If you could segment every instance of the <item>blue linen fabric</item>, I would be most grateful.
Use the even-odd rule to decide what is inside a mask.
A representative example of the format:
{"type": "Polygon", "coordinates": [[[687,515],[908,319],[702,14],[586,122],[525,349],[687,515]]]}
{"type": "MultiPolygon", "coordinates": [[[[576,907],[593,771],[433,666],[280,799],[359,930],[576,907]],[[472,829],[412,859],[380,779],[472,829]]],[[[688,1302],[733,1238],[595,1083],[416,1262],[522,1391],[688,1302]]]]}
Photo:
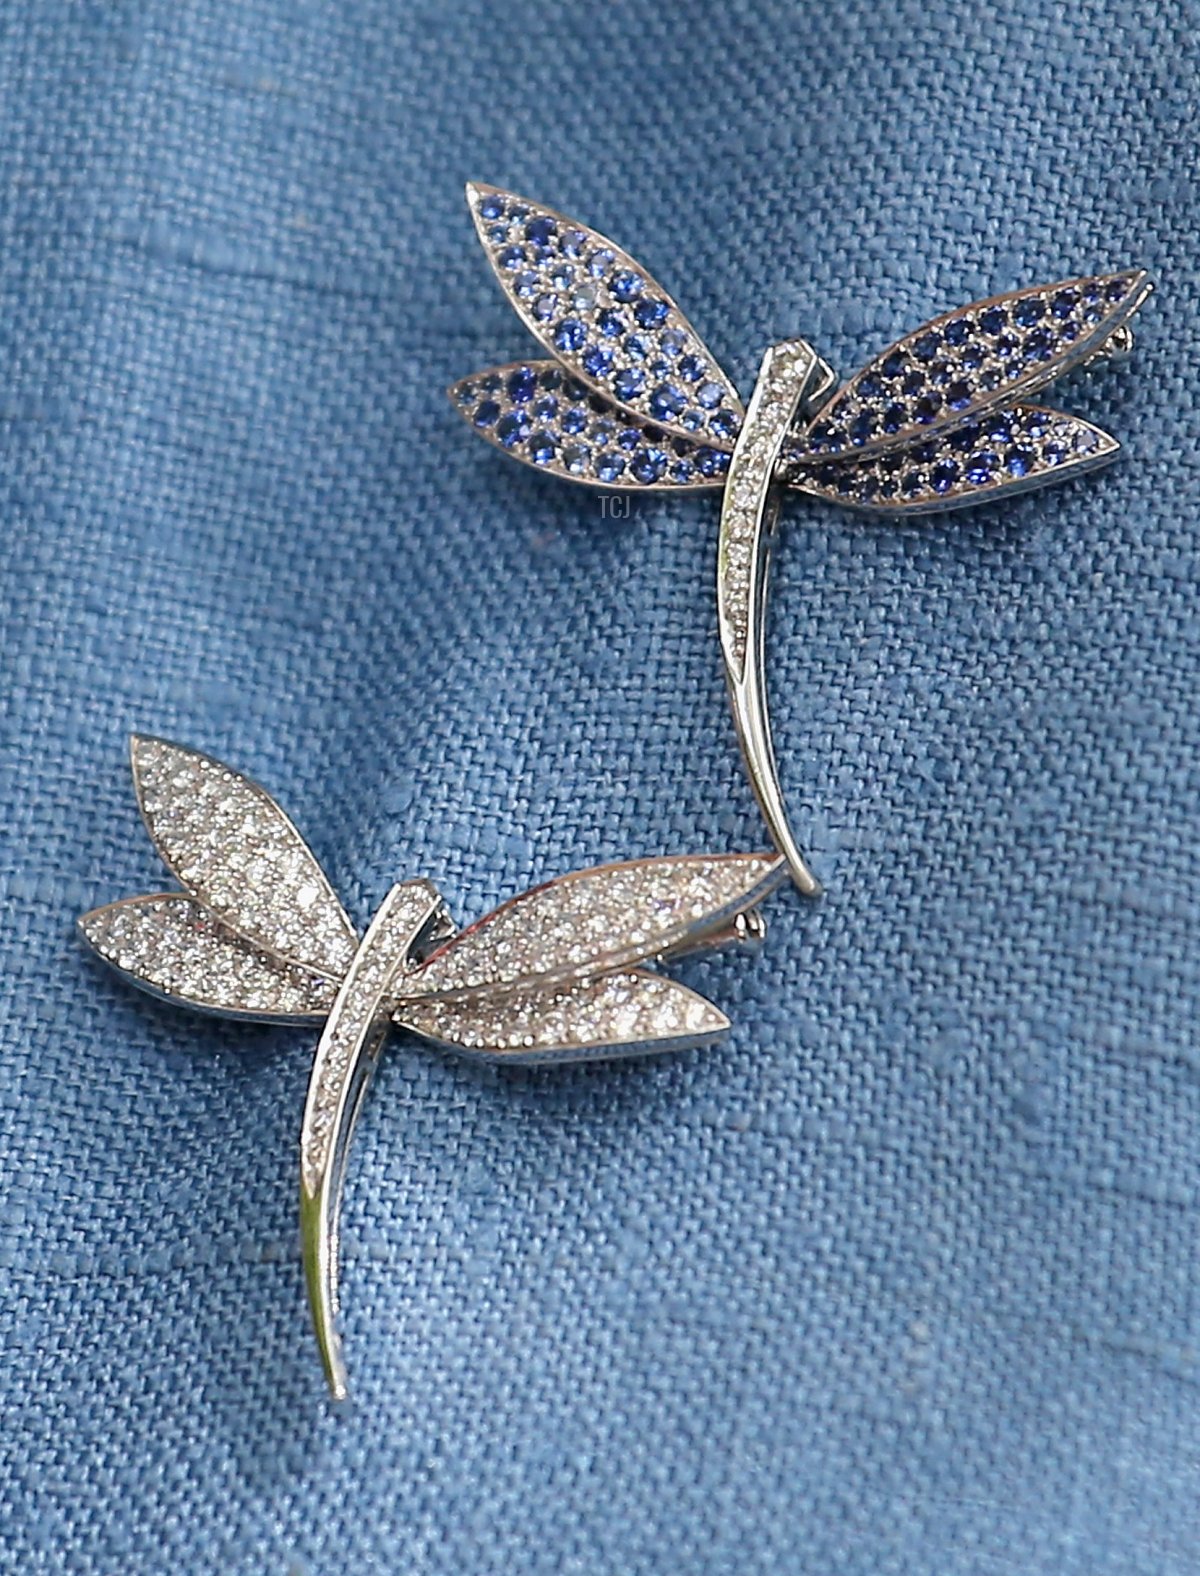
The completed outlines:
{"type": "Polygon", "coordinates": [[[724,0],[690,5],[258,0],[86,5],[12,0],[0,12],[0,495],[4,677],[0,725],[2,1204],[0,1567],[4,1572],[847,1573],[1169,1576],[1200,1571],[1200,1056],[1196,1048],[1197,798],[1197,7],[1183,3],[724,0]],[[637,1063],[532,1072],[482,1070],[396,1038],[357,1138],[346,1204],[345,1327],[355,1400],[340,1414],[326,1403],[302,1297],[296,1234],[296,1135],[313,1033],[219,1024],[143,998],[82,953],[72,927],[82,908],[163,884],[134,807],[123,751],[133,727],[189,741],[258,776],[296,817],[361,923],[395,878],[431,876],[463,919],[541,878],[615,856],[758,847],[763,835],[736,755],[715,642],[713,498],[636,499],[629,518],[604,518],[598,496],[507,463],[464,430],[442,387],[528,343],[489,276],[461,198],[468,176],[534,195],[615,236],[669,287],[745,390],[767,343],[802,332],[845,372],[921,319],[985,292],[1137,263],[1158,277],[1132,364],[1074,378],[1060,401],[1120,435],[1127,452],[1104,476],[925,524],[863,523],[803,500],[789,504],[769,652],[777,738],[795,819],[829,895],[774,900],[766,954],[684,968],[736,1021],[723,1048],[637,1063]]]}

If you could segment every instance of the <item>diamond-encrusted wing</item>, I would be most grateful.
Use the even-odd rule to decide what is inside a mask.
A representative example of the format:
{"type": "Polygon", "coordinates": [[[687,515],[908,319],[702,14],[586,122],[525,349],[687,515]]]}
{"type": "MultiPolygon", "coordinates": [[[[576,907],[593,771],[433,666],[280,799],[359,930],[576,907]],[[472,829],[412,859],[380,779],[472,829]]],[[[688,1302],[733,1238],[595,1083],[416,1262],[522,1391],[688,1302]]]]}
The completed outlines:
{"type": "Polygon", "coordinates": [[[799,450],[781,459],[780,475],[793,489],[843,505],[879,514],[927,513],[979,503],[1086,472],[1111,460],[1121,447],[1109,434],[1081,418],[1038,406],[1020,406],[1001,410],[912,447],[854,460],[814,461],[799,450]]]}
{"type": "Polygon", "coordinates": [[[448,395],[470,427],[496,447],[537,469],[603,489],[662,490],[720,488],[729,469],[729,452],[673,435],[633,415],[589,389],[554,361],[512,363],[492,368],[451,386],[448,395]]]}
{"type": "Polygon", "coordinates": [[[496,996],[409,1002],[395,1013],[396,1024],[439,1043],[483,1058],[516,1063],[598,1059],[711,1044],[729,1028],[729,1019],[702,996],[672,980],[649,971],[635,970],[569,984],[560,990],[507,991],[496,996]]]}
{"type": "Polygon", "coordinates": [[[205,906],[184,893],[164,893],[126,899],[90,911],[77,921],[84,938],[103,960],[144,990],[201,1010],[234,1018],[301,1022],[322,1020],[331,1007],[337,989],[333,981],[264,952],[220,922],[205,906]]]}
{"type": "Polygon", "coordinates": [[[719,931],[733,915],[752,908],[787,875],[785,867],[776,854],[653,858],[596,867],[557,879],[512,899],[441,946],[404,981],[404,998],[460,997],[483,991],[548,987],[613,972],[682,947],[710,931],[719,931]]]}
{"type": "Polygon", "coordinates": [[[859,372],[832,398],[804,437],[813,458],[853,458],[900,449],[976,419],[986,411],[1021,400],[1092,356],[1129,318],[1150,292],[1151,284],[1143,269],[1068,280],[993,297],[937,317],[898,341],[859,372]]]}
{"type": "Polygon", "coordinates": [[[488,185],[468,184],[467,199],[481,241],[505,293],[529,330],[562,364],[592,388],[631,413],[681,437],[723,448],[732,445],[743,413],[738,393],[675,303],[640,264],[604,236],[548,208],[488,185]]]}
{"type": "Polygon", "coordinates": [[[210,757],[157,738],[135,735],[131,741],[131,762],[138,799],[150,836],[168,868],[222,923],[280,959],[340,979],[357,949],[357,936],[318,863],[290,820],[263,788],[210,757]]]}

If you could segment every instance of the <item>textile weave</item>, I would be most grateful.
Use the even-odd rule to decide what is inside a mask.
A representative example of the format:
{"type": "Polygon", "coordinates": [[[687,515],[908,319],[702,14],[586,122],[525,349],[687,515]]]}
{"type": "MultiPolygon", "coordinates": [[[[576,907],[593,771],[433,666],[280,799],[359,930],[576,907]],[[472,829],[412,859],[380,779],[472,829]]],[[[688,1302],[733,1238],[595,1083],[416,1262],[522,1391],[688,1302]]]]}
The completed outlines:
{"type": "Polygon", "coordinates": [[[0,893],[0,1271],[0,1571],[127,1572],[863,1576],[1192,1576],[1200,1570],[1200,1054],[1197,1050],[1197,302],[1196,5],[1104,0],[966,7],[949,0],[701,0],[694,4],[342,0],[10,0],[0,8],[0,893]],[[682,968],[736,1023],[724,1047],[628,1065],[489,1072],[395,1039],[358,1133],[346,1202],[345,1329],[354,1403],[330,1413],[306,1318],[296,1242],[296,1141],[312,1033],[217,1024],[141,997],[82,953],[75,914],[164,881],[135,813],[123,743],[134,727],[202,747],[264,781],[300,824],[359,923],[401,876],[436,879],[461,920],[535,881],[610,857],[759,847],[763,834],[737,757],[715,642],[713,498],[636,499],[631,518],[603,518],[597,496],[508,463],[466,432],[442,388],[529,343],[490,278],[461,197],[467,177],[533,195],[609,233],[661,278],[747,393],[766,344],[802,333],[845,373],[923,318],[986,293],[1112,266],[1145,265],[1158,280],[1130,364],[1073,378],[1058,399],[1121,437],[1126,453],[1107,473],[954,518],[873,525],[794,500],[774,588],[770,664],[776,738],[795,822],[829,895],[773,901],[766,952],[682,968]]]}

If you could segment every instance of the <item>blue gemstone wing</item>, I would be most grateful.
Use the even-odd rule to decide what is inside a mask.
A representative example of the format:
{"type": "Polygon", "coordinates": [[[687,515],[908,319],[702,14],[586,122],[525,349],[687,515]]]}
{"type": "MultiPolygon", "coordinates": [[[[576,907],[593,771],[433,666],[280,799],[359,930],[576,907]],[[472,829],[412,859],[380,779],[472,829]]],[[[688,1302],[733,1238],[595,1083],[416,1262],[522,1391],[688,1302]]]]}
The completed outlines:
{"type": "Polygon", "coordinates": [[[1017,403],[1090,357],[1137,309],[1152,287],[1143,269],[1075,279],[992,297],[938,317],[896,343],[856,374],[831,400],[805,436],[811,455],[833,460],[878,454],[919,444],[1003,406],[1017,403]]]}
{"type": "Polygon", "coordinates": [[[490,186],[469,184],[467,198],[481,242],[506,295],[529,330],[562,365],[599,394],[632,415],[674,435],[712,447],[731,450],[745,413],[736,390],[673,300],[641,265],[604,236],[550,209],[490,186]]]}
{"type": "Polygon", "coordinates": [[[877,514],[929,513],[979,503],[1076,475],[1108,462],[1119,450],[1118,442],[1084,419],[1032,404],[1001,410],[903,449],[833,462],[815,458],[798,444],[782,456],[780,472],[789,485],[809,495],[877,514]]]}
{"type": "Polygon", "coordinates": [[[512,362],[462,380],[448,391],[452,403],[475,432],[506,453],[534,468],[602,489],[665,490],[714,488],[722,486],[731,460],[727,452],[680,438],[632,415],[591,390],[554,361],[512,362]]]}

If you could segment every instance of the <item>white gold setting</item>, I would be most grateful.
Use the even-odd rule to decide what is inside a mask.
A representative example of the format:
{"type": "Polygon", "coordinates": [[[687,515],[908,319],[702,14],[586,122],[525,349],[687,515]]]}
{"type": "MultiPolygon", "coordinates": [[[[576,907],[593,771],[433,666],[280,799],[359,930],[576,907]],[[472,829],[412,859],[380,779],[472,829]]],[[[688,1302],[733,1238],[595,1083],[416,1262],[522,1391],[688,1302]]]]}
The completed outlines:
{"type": "Polygon", "coordinates": [[[325,1023],[309,1079],[300,1140],[301,1251],[312,1317],[327,1380],[335,1399],[347,1394],[336,1321],[340,1200],[350,1139],[374,1066],[393,1026],[475,1059],[532,1063],[594,1059],[711,1044],[730,1027],[715,1005],[647,965],[726,946],[757,947],[764,932],[758,905],[787,876],[783,861],[771,854],[653,858],[596,867],[535,887],[458,932],[435,886],[422,879],[404,881],[391,890],[361,940],[300,833],[264,789],[212,758],[159,739],[134,737],[130,754],[136,790],[153,843],[185,890],[124,899],[81,916],[80,931],[99,956],[138,986],[160,997],[212,1013],[242,1019],[325,1023]]]}

